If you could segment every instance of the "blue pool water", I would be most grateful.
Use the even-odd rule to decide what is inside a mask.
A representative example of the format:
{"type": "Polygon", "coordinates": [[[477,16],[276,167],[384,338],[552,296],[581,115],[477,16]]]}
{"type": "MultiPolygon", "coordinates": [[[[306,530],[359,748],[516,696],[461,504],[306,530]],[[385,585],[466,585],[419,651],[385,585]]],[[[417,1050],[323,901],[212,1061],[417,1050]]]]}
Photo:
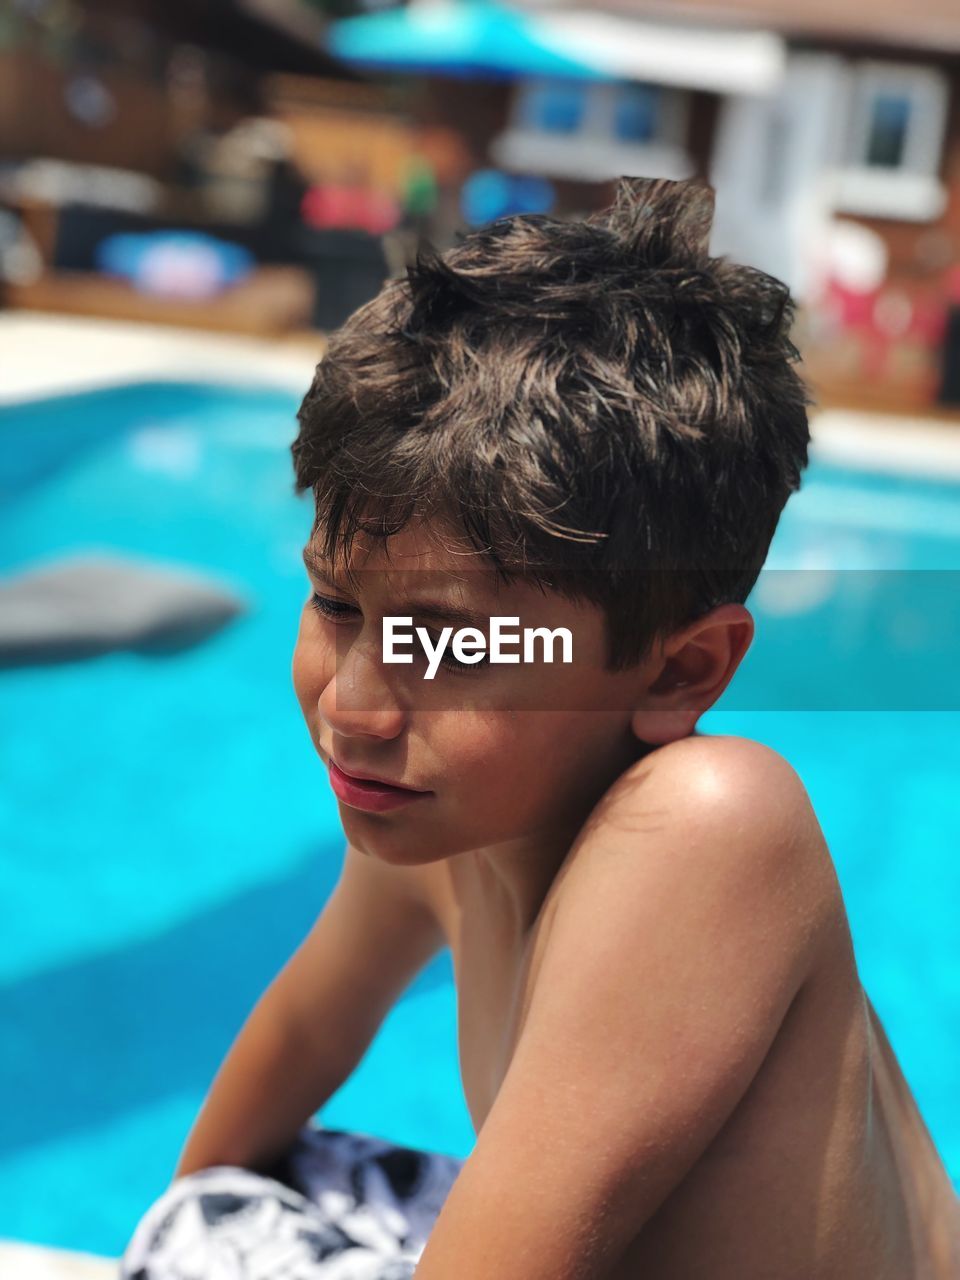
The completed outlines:
{"type": "MultiPolygon", "coordinates": [[[[253,1002],[308,929],[335,880],[343,847],[335,807],[292,695],[288,663],[306,586],[298,555],[311,523],[308,504],[293,496],[289,455],[297,399],[285,393],[182,384],[142,384],[0,409],[0,575],[72,550],[113,550],[199,569],[233,586],[249,603],[249,613],[202,646],[168,657],[114,655],[83,662],[0,672],[0,877],[4,920],[0,942],[0,1235],[116,1255],[144,1207],[162,1189],[215,1068],[253,1002]]],[[[837,862],[862,974],[948,1167],[960,1179],[960,946],[956,926],[960,889],[960,702],[949,660],[957,654],[955,574],[960,568],[960,485],[886,476],[817,464],[785,517],[754,602],[760,623],[757,642],[724,706],[704,719],[704,730],[753,736],[783,752],[807,783],[837,862]],[[829,599],[859,600],[837,630],[829,599]]],[[[459,1085],[450,964],[444,955],[426,969],[390,1016],[357,1073],[321,1113],[324,1121],[464,1156],[473,1136],[459,1085]]]]}

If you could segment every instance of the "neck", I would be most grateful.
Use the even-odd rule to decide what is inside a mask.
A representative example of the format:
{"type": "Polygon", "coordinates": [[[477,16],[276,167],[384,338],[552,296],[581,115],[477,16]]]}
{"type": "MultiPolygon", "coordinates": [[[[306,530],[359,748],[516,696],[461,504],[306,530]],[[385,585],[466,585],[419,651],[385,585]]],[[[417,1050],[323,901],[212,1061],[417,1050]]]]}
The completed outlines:
{"type": "MultiPolygon", "coordinates": [[[[520,939],[526,936],[539,916],[544,902],[585,822],[607,788],[616,778],[611,778],[575,813],[567,813],[553,826],[488,847],[463,852],[450,859],[452,889],[460,910],[478,921],[482,919],[493,929],[503,930],[520,939]]],[[[635,759],[642,758],[650,749],[634,741],[635,759]]]]}
{"type": "Polygon", "coordinates": [[[521,941],[536,922],[552,885],[559,875],[574,842],[604,793],[630,765],[650,754],[654,747],[629,736],[620,756],[612,762],[607,777],[596,780],[592,793],[580,801],[579,808],[563,810],[549,827],[478,849],[467,850],[450,858],[452,892],[461,912],[480,926],[480,932],[507,933],[521,941]]]}
{"type": "Polygon", "coordinates": [[[576,836],[577,829],[565,829],[503,843],[487,848],[466,852],[451,859],[451,877],[454,893],[462,910],[477,919],[484,918],[492,927],[522,938],[529,932],[539,915],[544,901],[576,836]]]}

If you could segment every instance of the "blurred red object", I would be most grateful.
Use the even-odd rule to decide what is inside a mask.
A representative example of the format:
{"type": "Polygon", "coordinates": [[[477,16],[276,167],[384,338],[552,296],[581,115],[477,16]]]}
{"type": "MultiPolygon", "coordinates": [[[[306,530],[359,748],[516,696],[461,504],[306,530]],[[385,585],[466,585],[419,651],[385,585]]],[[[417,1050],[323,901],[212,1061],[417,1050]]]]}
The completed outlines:
{"type": "MultiPolygon", "coordinates": [[[[879,287],[860,292],[845,286],[834,278],[827,281],[821,301],[837,332],[859,334],[863,341],[861,374],[867,377],[883,379],[887,372],[893,346],[907,341],[934,351],[942,343],[946,327],[947,307],[944,298],[932,296],[929,292],[911,291],[885,283],[879,287]]],[[[948,296],[960,298],[960,270],[956,270],[948,283],[948,296]]]]}
{"type": "Polygon", "coordinates": [[[831,315],[841,329],[871,328],[874,306],[882,289],[876,288],[865,291],[859,291],[849,288],[833,278],[827,280],[824,296],[824,301],[831,315]]]}
{"type": "Polygon", "coordinates": [[[384,193],[367,187],[335,184],[311,187],[302,199],[301,214],[306,224],[316,229],[361,229],[373,235],[383,234],[398,225],[401,215],[400,204],[384,193]]]}

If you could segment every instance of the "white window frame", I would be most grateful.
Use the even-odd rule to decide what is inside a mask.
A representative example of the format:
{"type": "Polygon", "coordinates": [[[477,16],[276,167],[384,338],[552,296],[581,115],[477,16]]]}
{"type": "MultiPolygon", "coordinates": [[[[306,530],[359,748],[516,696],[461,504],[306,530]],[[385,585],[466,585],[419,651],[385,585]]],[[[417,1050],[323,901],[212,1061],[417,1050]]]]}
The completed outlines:
{"type": "Polygon", "coordinates": [[[540,174],[550,177],[595,181],[630,175],[682,178],[691,176],[694,168],[686,147],[690,106],[690,92],[674,86],[652,84],[662,96],[658,138],[645,144],[618,140],[613,132],[618,91],[631,81],[585,81],[585,108],[579,128],[566,134],[532,127],[525,119],[528,94],[549,84],[549,79],[542,77],[519,83],[513,101],[511,117],[507,130],[490,143],[491,158],[506,169],[540,174]]]}
{"type": "Polygon", "coordinates": [[[946,207],[947,194],[940,177],[950,86],[947,76],[933,66],[864,60],[850,64],[849,105],[846,153],[836,171],[834,205],[837,210],[861,215],[919,221],[938,219],[946,207]],[[868,165],[865,160],[870,133],[870,105],[876,94],[884,92],[907,97],[911,104],[901,165],[891,168],[868,165]]]}

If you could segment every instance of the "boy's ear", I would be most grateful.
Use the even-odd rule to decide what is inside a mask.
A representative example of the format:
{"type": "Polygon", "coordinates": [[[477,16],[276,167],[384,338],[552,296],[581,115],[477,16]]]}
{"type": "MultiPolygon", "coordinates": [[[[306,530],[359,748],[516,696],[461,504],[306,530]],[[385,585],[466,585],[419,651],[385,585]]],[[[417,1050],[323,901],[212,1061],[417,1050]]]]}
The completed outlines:
{"type": "Polygon", "coordinates": [[[638,739],[651,745],[661,745],[691,735],[700,716],[716,702],[730,682],[752,641],[754,633],[754,619],[743,604],[730,603],[719,606],[663,641],[656,659],[651,664],[652,678],[640,694],[631,721],[633,731],[638,739]]]}

